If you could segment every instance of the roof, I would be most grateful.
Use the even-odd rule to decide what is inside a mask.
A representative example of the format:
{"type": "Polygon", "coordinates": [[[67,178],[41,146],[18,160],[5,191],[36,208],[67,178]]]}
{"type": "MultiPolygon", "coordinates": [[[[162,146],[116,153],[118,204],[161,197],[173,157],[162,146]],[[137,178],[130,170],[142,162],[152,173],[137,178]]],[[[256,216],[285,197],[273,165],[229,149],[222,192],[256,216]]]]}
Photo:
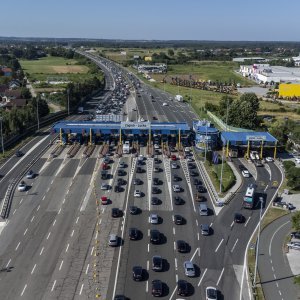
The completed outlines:
{"type": "Polygon", "coordinates": [[[27,100],[25,99],[11,99],[10,101],[5,103],[5,107],[10,108],[15,106],[18,107],[23,107],[27,105],[27,100]]]}
{"type": "Polygon", "coordinates": [[[233,141],[246,142],[249,140],[257,140],[255,141],[263,140],[266,142],[273,142],[273,143],[277,142],[277,139],[274,137],[268,132],[258,132],[250,131],[248,132],[223,132],[221,133],[221,137],[223,141],[233,141]]]}

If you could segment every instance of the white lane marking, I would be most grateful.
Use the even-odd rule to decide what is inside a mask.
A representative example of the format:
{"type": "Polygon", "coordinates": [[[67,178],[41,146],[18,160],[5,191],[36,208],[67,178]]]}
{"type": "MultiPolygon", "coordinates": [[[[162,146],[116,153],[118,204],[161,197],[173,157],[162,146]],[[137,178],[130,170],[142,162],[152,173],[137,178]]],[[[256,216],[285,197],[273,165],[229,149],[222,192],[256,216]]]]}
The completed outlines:
{"type": "Polygon", "coordinates": [[[200,236],[200,235],[201,234],[197,233],[197,238],[199,242],[200,236]]]}
{"type": "Polygon", "coordinates": [[[80,296],[82,293],[82,292],[84,284],[82,283],[79,294],[80,296]]]}
{"type": "Polygon", "coordinates": [[[224,240],[225,239],[222,239],[219,244],[215,250],[215,252],[217,252],[219,248],[224,240]]]}
{"type": "Polygon", "coordinates": [[[66,194],[68,194],[70,190],[68,189],[66,194]]]}
{"type": "Polygon", "coordinates": [[[196,225],[198,228],[198,220],[196,218],[196,225]]]}
{"type": "Polygon", "coordinates": [[[56,280],[54,280],[51,290],[51,293],[54,289],[56,284],[56,280]]]}
{"type": "Polygon", "coordinates": [[[44,200],[46,196],[44,195],[42,199],[42,202],[44,200]]]}
{"type": "Polygon", "coordinates": [[[277,281],[276,284],[277,288],[279,288],[279,285],[277,281]]]}
{"type": "Polygon", "coordinates": [[[86,268],[85,274],[87,274],[89,269],[89,263],[86,268]]]}
{"type": "Polygon", "coordinates": [[[282,294],[280,290],[279,289],[278,293],[279,291],[280,297],[282,294]]]}
{"type": "Polygon", "coordinates": [[[273,275],[274,279],[277,279],[276,275],[274,273],[273,275]]]}
{"type": "Polygon", "coordinates": [[[61,207],[58,212],[58,216],[59,215],[61,211],[61,207]]]}
{"type": "Polygon", "coordinates": [[[23,201],[23,197],[20,201],[20,205],[23,201]]]}
{"type": "Polygon", "coordinates": [[[213,223],[212,224],[211,222],[210,227],[212,227],[213,223]]]}
{"type": "MultiPolygon", "coordinates": [[[[177,289],[177,284],[173,291],[169,299],[170,300],[172,300],[175,293],[177,289]]],[[[178,276],[176,273],[176,279],[178,282],[178,278],[177,280],[178,276]]]]}
{"type": "Polygon", "coordinates": [[[28,230],[28,229],[27,227],[23,234],[25,236],[28,230]]]}
{"type": "Polygon", "coordinates": [[[98,235],[98,231],[96,231],[95,240],[97,240],[98,235]]]}
{"type": "Polygon", "coordinates": [[[270,263],[272,264],[272,259],[270,259],[270,263]]]}
{"type": "Polygon", "coordinates": [[[9,259],[8,263],[7,263],[6,267],[7,269],[11,261],[11,259],[9,259]]]}
{"type": "Polygon", "coordinates": [[[224,268],[223,268],[220,275],[216,284],[218,286],[222,277],[224,270],[224,268]]]}
{"type": "Polygon", "coordinates": [[[150,235],[150,229],[148,229],[148,238],[150,235]]]}
{"type": "Polygon", "coordinates": [[[177,283],[178,281],[178,274],[175,275],[176,281],[177,283]]]}
{"type": "Polygon", "coordinates": [[[149,269],[149,260],[147,260],[147,272],[149,269]]]}
{"type": "Polygon", "coordinates": [[[59,268],[59,272],[61,269],[63,264],[63,260],[62,260],[59,268]]]}
{"type": "Polygon", "coordinates": [[[35,264],[31,272],[32,275],[36,267],[36,264],[35,264]]]}
{"type": "Polygon", "coordinates": [[[264,190],[265,193],[268,187],[268,185],[267,185],[264,190]]]}
{"type": "Polygon", "coordinates": [[[234,221],[233,220],[230,226],[231,228],[234,224],[234,221]]]}
{"type": "Polygon", "coordinates": [[[199,281],[198,286],[199,287],[204,277],[206,272],[207,272],[207,268],[206,268],[203,273],[199,281]]]}
{"type": "Polygon", "coordinates": [[[71,234],[71,237],[73,237],[74,233],[74,228],[71,234]]]}
{"type": "Polygon", "coordinates": [[[15,214],[16,210],[16,208],[13,213],[13,216],[15,214]]]}
{"type": "Polygon", "coordinates": [[[51,234],[51,232],[49,232],[46,239],[48,240],[51,234]]]}
{"type": "Polygon", "coordinates": [[[65,202],[65,197],[62,202],[63,205],[65,202]]]}
{"type": "Polygon", "coordinates": [[[146,282],[146,293],[148,293],[148,279],[146,282]]]}
{"type": "Polygon", "coordinates": [[[175,236],[175,228],[173,226],[173,233],[175,236]]]}
{"type": "Polygon", "coordinates": [[[251,218],[251,215],[247,220],[244,226],[245,227],[246,227],[251,218]]]}
{"type": "Polygon", "coordinates": [[[54,226],[56,222],[56,218],[53,223],[53,227],[54,226]]]}
{"type": "Polygon", "coordinates": [[[199,249],[200,248],[196,248],[196,249],[190,260],[191,262],[193,260],[195,256],[199,249]]]}
{"type": "Polygon", "coordinates": [[[24,296],[23,295],[27,287],[27,285],[26,283],[22,291],[20,296],[24,296]]]}
{"type": "Polygon", "coordinates": [[[178,270],[177,258],[175,258],[175,270],[178,270]]]}
{"type": "Polygon", "coordinates": [[[272,265],[272,270],[274,273],[274,267],[272,265]]]}
{"type": "Polygon", "coordinates": [[[269,248],[269,254],[270,258],[272,256],[271,253],[272,242],[275,235],[280,229],[289,223],[291,222],[289,221],[286,222],[279,227],[277,229],[273,234],[270,241],[269,248]]]}
{"type": "Polygon", "coordinates": [[[69,247],[69,243],[68,242],[65,252],[68,252],[69,247]]]}
{"type": "Polygon", "coordinates": [[[231,250],[231,254],[234,250],[234,248],[235,248],[238,241],[238,237],[234,244],[231,250]]]}
{"type": "Polygon", "coordinates": [[[93,245],[90,255],[93,255],[94,250],[94,246],[93,245]]]}
{"type": "Polygon", "coordinates": [[[15,250],[16,251],[17,251],[21,243],[22,242],[19,242],[16,247],[15,250]]]}
{"type": "Polygon", "coordinates": [[[42,247],[42,248],[39,255],[42,255],[43,251],[44,251],[44,247],[42,247]]]}
{"type": "Polygon", "coordinates": [[[79,217],[77,217],[76,221],[76,225],[78,223],[79,217]]]}
{"type": "Polygon", "coordinates": [[[38,205],[37,210],[38,212],[40,208],[40,205],[38,205]]]}
{"type": "Polygon", "coordinates": [[[148,254],[150,251],[150,245],[149,242],[147,248],[148,246],[148,254]]]}
{"type": "Polygon", "coordinates": [[[174,250],[176,250],[176,242],[174,240],[174,250]]]}
{"type": "Polygon", "coordinates": [[[101,224],[102,220],[101,218],[99,221],[99,226],[101,224]]]}

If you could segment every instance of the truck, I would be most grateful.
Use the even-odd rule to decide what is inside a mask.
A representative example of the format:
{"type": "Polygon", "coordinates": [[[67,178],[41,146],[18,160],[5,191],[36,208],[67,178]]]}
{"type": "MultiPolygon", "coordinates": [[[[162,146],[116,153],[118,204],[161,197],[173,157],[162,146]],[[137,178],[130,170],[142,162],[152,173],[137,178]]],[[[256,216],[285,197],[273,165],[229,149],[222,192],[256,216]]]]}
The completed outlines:
{"type": "Polygon", "coordinates": [[[125,141],[125,143],[123,145],[123,153],[125,154],[129,154],[130,152],[130,142],[129,141],[125,141]]]}
{"type": "Polygon", "coordinates": [[[179,102],[183,102],[183,96],[181,95],[176,95],[175,97],[175,101],[176,100],[179,102]]]}

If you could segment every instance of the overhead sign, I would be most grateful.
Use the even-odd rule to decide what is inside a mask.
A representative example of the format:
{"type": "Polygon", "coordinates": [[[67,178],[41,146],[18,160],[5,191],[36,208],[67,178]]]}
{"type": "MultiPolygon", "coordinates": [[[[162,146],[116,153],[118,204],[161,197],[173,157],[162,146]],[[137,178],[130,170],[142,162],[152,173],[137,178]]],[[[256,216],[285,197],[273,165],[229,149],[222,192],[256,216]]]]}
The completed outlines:
{"type": "Polygon", "coordinates": [[[262,136],[247,135],[246,138],[246,140],[253,141],[257,141],[266,140],[266,136],[260,135],[262,136]]]}
{"type": "Polygon", "coordinates": [[[150,129],[151,127],[151,123],[149,122],[121,122],[121,129],[150,129]]]}

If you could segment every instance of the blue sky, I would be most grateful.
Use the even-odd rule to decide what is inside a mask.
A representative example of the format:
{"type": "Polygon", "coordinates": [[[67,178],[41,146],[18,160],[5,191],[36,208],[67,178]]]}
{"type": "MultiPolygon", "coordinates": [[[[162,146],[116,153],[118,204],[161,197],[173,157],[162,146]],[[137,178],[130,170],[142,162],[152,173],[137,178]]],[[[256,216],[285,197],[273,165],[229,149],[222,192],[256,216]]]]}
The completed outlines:
{"type": "Polygon", "coordinates": [[[12,1],[1,0],[1,15],[0,36],[35,37],[62,37],[124,39],[193,40],[263,40],[300,41],[300,0],[283,1],[273,0],[260,1],[256,0],[247,1],[239,0],[154,0],[150,1],[140,0],[115,0],[111,1],[99,0],[16,0],[12,1]]]}

